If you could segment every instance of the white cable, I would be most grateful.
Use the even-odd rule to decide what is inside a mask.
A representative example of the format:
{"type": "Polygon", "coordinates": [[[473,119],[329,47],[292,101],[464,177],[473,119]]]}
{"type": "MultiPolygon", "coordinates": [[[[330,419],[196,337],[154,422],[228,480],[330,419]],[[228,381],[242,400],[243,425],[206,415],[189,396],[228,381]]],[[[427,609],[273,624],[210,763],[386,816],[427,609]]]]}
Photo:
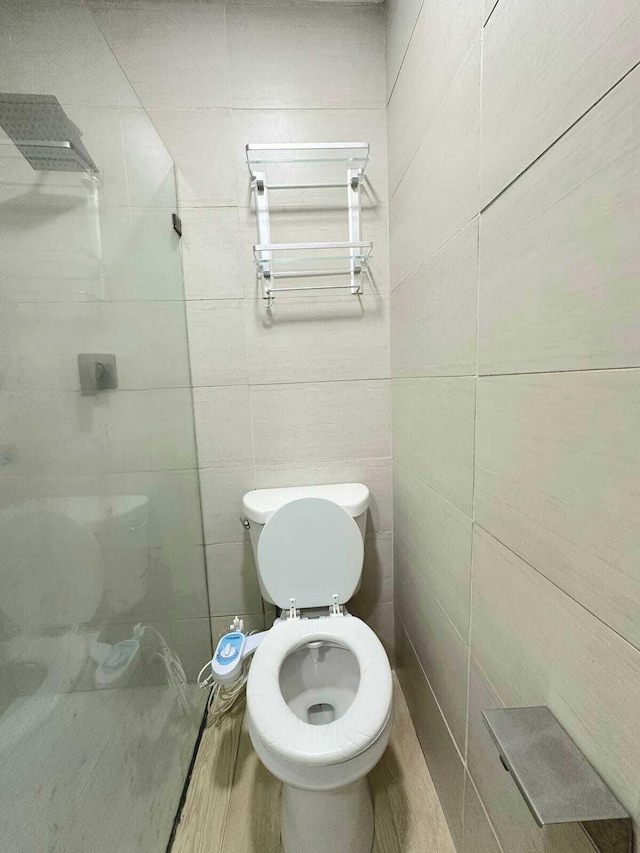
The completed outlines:
{"type": "Polygon", "coordinates": [[[152,659],[158,657],[164,665],[169,687],[183,714],[188,715],[191,711],[187,695],[187,679],[184,669],[178,656],[172,652],[162,635],[152,625],[143,626],[139,622],[134,629],[134,639],[141,641],[146,632],[151,631],[156,637],[161,647],[160,651],[153,652],[152,659]]]}

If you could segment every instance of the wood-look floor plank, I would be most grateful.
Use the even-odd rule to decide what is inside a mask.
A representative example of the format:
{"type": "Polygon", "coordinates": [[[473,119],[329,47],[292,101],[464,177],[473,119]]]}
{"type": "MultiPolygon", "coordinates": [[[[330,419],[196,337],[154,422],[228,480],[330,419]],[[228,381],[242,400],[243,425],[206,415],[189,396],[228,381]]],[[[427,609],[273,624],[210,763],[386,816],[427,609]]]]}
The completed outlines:
{"type": "Polygon", "coordinates": [[[242,725],[228,812],[223,834],[221,853],[281,853],[280,831],[280,797],[282,785],[261,763],[251,743],[245,714],[242,725]]]}
{"type": "MultiPolygon", "coordinates": [[[[281,853],[280,830],[280,803],[281,785],[261,764],[251,744],[243,707],[219,725],[205,730],[172,853],[281,853]]],[[[394,673],[394,725],[389,745],[383,757],[369,777],[375,812],[375,835],[373,853],[456,853],[401,690],[394,673]]]]}
{"type": "Polygon", "coordinates": [[[172,853],[221,853],[223,832],[227,819],[244,710],[243,704],[235,709],[217,725],[206,728],[203,734],[173,846],[172,853]]]}
{"type": "Polygon", "coordinates": [[[455,848],[448,829],[435,788],[422,753],[404,697],[394,672],[394,725],[389,745],[382,759],[369,776],[375,811],[375,839],[372,853],[423,853],[428,850],[432,853],[455,853],[455,848]]]}

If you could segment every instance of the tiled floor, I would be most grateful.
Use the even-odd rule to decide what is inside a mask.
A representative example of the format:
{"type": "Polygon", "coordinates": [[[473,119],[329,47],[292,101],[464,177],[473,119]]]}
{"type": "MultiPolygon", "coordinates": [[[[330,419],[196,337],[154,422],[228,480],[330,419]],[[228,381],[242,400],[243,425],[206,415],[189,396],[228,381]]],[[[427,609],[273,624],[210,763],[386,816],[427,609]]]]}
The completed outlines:
{"type": "MultiPolygon", "coordinates": [[[[251,745],[242,708],[217,727],[209,727],[204,733],[172,853],[280,853],[279,818],[280,785],[260,763],[251,745]]],[[[394,727],[387,753],[369,777],[374,800],[376,828],[373,853],[456,853],[401,691],[394,676],[394,727]]]]}

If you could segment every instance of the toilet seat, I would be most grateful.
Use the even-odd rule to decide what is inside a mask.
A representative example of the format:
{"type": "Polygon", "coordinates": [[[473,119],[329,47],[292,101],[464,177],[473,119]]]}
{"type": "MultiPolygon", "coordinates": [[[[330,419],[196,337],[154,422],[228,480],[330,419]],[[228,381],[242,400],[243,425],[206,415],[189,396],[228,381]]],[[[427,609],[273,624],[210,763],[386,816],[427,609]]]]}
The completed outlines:
{"type": "Polygon", "coordinates": [[[247,707],[254,729],[264,744],[274,752],[291,761],[312,765],[329,765],[347,761],[367,749],[382,732],[391,712],[392,696],[392,679],[388,659],[379,638],[363,621],[350,615],[310,619],[291,619],[275,624],[258,648],[249,673],[247,688],[247,707]],[[288,706],[282,694],[279,679],[282,663],[289,654],[305,644],[324,640],[346,647],[356,658],[361,673],[356,697],[343,716],[326,725],[312,725],[298,718],[288,706]]]}

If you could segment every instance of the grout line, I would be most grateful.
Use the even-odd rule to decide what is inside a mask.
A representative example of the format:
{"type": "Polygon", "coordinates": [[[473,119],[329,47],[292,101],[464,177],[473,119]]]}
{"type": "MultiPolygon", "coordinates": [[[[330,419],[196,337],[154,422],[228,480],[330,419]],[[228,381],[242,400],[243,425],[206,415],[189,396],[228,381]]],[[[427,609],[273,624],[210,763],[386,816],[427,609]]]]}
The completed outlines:
{"type": "Polygon", "coordinates": [[[523,176],[529,171],[559,142],[566,136],[590,113],[631,74],[640,66],[640,60],[626,72],[595,101],[558,136],[519,173],[512,179],[485,205],[481,209],[481,214],[484,213],[499,199],[523,176]]]}
{"type": "Polygon", "coordinates": [[[609,624],[601,617],[590,609],[561,586],[545,574],[497,536],[478,522],[473,522],[476,526],[492,539],[497,542],[537,575],[557,590],[576,605],[589,614],[606,629],[617,637],[632,649],[636,653],[640,653],[640,647],[636,645],[609,624]]]}
{"type": "MultiPolygon", "coordinates": [[[[400,63],[392,86],[386,98],[386,108],[388,108],[404,65],[406,57],[410,48],[413,38],[416,29],[424,7],[425,0],[421,0],[420,7],[416,16],[408,39],[407,40],[405,49],[402,55],[400,63]]],[[[385,25],[385,66],[388,62],[388,57],[386,51],[386,47],[388,47],[386,36],[387,29],[385,25]]],[[[386,22],[386,8],[385,10],[385,24],[386,22]]]]}

